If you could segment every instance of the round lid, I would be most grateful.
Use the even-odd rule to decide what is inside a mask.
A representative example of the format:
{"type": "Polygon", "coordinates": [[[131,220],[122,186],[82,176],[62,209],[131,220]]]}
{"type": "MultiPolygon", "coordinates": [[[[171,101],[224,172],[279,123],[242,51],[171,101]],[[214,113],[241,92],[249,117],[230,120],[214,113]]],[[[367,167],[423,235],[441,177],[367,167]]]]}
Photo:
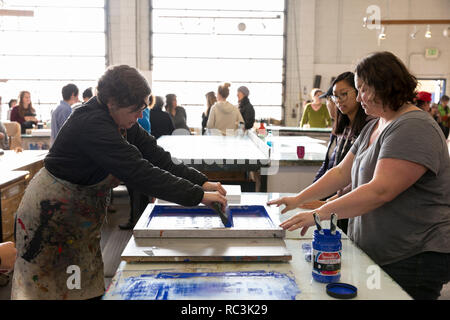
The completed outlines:
{"type": "Polygon", "coordinates": [[[331,296],[332,297],[340,299],[349,299],[353,298],[357,296],[357,288],[354,286],[349,284],[343,283],[331,283],[327,285],[326,290],[327,294],[331,296]]]}

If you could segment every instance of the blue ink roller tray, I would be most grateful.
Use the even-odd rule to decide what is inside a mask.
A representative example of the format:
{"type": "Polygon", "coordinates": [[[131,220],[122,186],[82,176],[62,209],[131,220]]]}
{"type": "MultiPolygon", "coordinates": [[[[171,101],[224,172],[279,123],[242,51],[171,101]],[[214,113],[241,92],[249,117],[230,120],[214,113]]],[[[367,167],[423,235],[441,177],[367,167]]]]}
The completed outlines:
{"type": "Polygon", "coordinates": [[[357,289],[355,286],[345,283],[331,283],[326,286],[326,291],[329,296],[340,299],[349,299],[353,298],[357,296],[357,289]]]}

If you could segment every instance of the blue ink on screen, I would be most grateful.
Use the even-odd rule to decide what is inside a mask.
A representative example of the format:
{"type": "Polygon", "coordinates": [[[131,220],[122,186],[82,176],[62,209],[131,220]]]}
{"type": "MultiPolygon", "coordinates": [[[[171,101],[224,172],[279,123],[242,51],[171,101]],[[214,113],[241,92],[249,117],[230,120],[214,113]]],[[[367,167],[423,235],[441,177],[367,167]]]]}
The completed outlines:
{"type": "Polygon", "coordinates": [[[217,299],[224,300],[249,299],[294,300],[296,296],[300,292],[294,279],[285,274],[276,272],[254,271],[247,272],[190,273],[172,272],[157,272],[150,274],[120,279],[121,285],[116,287],[110,295],[115,298],[129,300],[171,300],[194,299],[217,299]]]}

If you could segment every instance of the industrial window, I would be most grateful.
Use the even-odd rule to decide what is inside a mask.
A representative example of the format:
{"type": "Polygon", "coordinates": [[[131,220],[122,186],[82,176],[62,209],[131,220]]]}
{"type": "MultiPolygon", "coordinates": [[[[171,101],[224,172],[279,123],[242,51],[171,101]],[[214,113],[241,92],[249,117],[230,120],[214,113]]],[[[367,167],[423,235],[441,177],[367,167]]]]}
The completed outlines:
{"type": "Polygon", "coordinates": [[[257,119],[265,119],[269,118],[282,119],[282,95],[285,4],[283,0],[231,0],[227,1],[207,0],[190,1],[180,0],[152,0],[152,90],[157,95],[164,96],[169,93],[176,93],[178,104],[186,108],[188,127],[201,127],[201,114],[206,108],[205,94],[210,91],[216,92],[219,84],[225,82],[231,83],[228,101],[237,106],[237,90],[242,84],[250,89],[250,101],[254,105],[257,119]]]}
{"type": "Polygon", "coordinates": [[[33,106],[37,112],[38,119],[45,121],[51,118],[51,111],[62,100],[61,91],[62,87],[69,83],[77,84],[81,94],[87,87],[95,87],[97,80],[105,70],[106,62],[105,0],[0,0],[0,9],[27,11],[33,11],[33,16],[0,16],[0,95],[2,99],[2,119],[6,118],[7,103],[11,99],[17,99],[20,91],[30,91],[33,106]]]}

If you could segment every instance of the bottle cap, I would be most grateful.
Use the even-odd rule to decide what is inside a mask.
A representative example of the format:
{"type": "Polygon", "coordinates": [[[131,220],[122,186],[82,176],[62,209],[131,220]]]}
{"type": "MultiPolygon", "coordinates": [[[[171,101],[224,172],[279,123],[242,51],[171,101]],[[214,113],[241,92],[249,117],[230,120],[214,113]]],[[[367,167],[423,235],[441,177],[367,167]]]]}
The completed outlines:
{"type": "Polygon", "coordinates": [[[357,296],[357,289],[355,286],[345,283],[331,283],[327,285],[326,290],[327,294],[332,297],[340,299],[349,299],[353,298],[357,296]]]}

